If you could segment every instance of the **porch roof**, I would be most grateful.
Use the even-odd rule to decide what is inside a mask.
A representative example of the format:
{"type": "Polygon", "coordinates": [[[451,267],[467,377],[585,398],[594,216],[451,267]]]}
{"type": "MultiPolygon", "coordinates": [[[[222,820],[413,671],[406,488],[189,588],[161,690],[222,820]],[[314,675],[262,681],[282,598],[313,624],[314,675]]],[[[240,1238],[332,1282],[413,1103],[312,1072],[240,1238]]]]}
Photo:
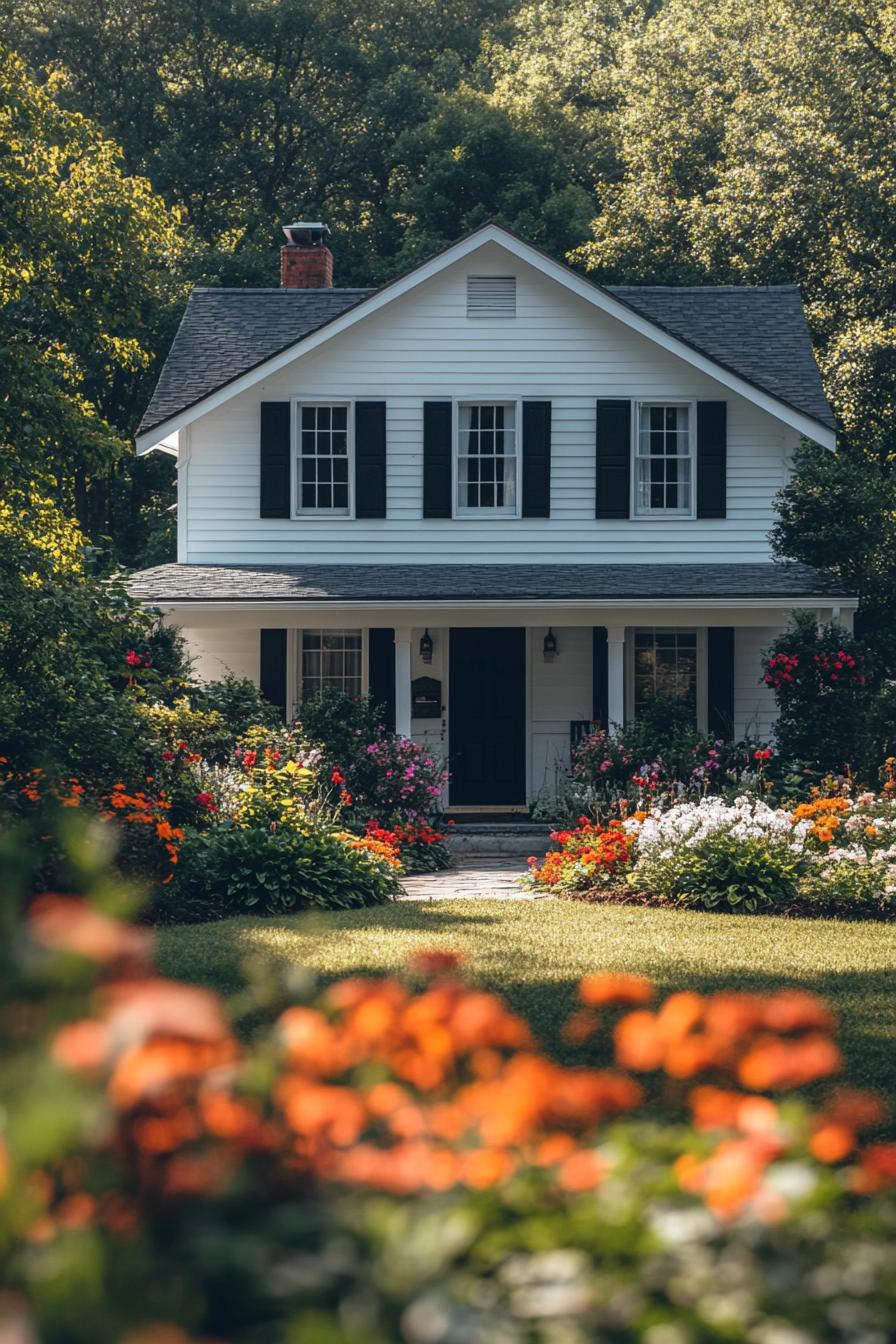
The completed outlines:
{"type": "Polygon", "coordinates": [[[482,602],[617,601],[729,599],[849,600],[855,595],[843,585],[807,565],[796,563],[687,564],[567,564],[387,565],[317,564],[284,566],[170,563],[135,572],[128,581],[129,592],[144,602],[161,605],[256,603],[482,602]]]}

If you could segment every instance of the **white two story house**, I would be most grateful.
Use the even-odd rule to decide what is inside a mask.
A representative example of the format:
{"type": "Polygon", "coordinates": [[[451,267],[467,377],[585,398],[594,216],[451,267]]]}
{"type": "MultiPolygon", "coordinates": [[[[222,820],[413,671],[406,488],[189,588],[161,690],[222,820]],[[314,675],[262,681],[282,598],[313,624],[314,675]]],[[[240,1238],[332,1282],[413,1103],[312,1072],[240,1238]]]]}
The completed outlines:
{"type": "Polygon", "coordinates": [[[555,785],[576,735],[592,720],[614,727],[634,718],[656,692],[682,697],[699,726],[725,736],[772,733],[775,701],[760,680],[760,653],[797,607],[850,624],[856,599],[803,565],[772,563],[768,541],[775,499],[801,438],[833,451],[835,435],[796,287],[600,287],[491,223],[379,290],[337,289],[325,225],[287,226],[279,288],[194,290],[137,438],[137,452],[165,451],[178,457],[178,561],[137,573],[131,590],[183,629],[202,676],[246,675],[291,719],[322,685],[374,696],[394,726],[448,756],[452,773],[448,802],[453,809],[518,810],[555,785]]]}

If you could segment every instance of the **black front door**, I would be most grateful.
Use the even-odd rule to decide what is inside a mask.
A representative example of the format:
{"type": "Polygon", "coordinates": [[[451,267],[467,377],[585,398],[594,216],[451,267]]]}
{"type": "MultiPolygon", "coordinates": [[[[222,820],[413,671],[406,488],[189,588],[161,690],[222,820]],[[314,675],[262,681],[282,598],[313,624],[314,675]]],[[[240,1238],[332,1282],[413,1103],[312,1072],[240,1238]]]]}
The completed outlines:
{"type": "Polygon", "coordinates": [[[450,633],[449,687],[450,781],[450,801],[452,805],[524,805],[526,801],[525,740],[525,630],[517,628],[501,629],[453,628],[450,633]]]}

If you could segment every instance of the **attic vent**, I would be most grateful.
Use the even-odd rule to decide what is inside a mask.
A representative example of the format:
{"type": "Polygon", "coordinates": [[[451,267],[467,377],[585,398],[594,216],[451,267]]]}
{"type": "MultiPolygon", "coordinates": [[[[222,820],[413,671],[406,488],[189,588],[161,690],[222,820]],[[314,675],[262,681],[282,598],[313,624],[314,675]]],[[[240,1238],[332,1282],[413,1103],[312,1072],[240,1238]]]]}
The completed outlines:
{"type": "Polygon", "coordinates": [[[516,317],[516,278],[512,276],[467,276],[467,317],[516,317]]]}

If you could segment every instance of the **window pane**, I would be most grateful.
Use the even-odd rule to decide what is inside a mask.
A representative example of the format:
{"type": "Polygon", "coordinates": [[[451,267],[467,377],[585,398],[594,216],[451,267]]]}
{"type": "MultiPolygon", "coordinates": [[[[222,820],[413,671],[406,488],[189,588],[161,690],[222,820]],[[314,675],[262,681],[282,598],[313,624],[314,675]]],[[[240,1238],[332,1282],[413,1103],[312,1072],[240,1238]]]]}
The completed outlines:
{"type": "Polygon", "coordinates": [[[515,511],[517,483],[515,432],[515,407],[502,404],[473,404],[459,407],[458,478],[458,507],[461,512],[468,512],[479,508],[507,512],[515,511]]]}
{"type": "Polygon", "coordinates": [[[299,445],[300,459],[299,480],[301,484],[299,495],[299,508],[303,511],[331,510],[345,513],[349,512],[347,406],[302,406],[300,410],[301,435],[299,445]],[[338,482],[337,489],[333,488],[333,481],[338,482]]]}
{"type": "Polygon", "coordinates": [[[656,697],[667,697],[677,699],[687,706],[696,721],[697,687],[697,650],[696,631],[659,630],[637,630],[634,641],[634,688],[635,714],[638,718],[656,697]]]}
{"type": "Polygon", "coordinates": [[[361,631],[304,631],[302,636],[301,681],[301,699],[309,699],[326,687],[338,689],[353,697],[360,696],[362,689],[362,659],[363,639],[361,631]]]}

